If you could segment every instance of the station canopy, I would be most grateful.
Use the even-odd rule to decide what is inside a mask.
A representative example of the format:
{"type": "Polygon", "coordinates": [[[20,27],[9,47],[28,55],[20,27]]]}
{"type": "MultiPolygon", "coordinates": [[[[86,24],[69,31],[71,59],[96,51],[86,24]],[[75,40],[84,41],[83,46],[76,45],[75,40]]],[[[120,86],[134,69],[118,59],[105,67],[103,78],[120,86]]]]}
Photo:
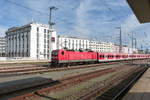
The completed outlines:
{"type": "Polygon", "coordinates": [[[150,22],[150,0],[127,0],[127,1],[129,4],[131,8],[135,14],[140,23],[143,23],[150,22]]]}

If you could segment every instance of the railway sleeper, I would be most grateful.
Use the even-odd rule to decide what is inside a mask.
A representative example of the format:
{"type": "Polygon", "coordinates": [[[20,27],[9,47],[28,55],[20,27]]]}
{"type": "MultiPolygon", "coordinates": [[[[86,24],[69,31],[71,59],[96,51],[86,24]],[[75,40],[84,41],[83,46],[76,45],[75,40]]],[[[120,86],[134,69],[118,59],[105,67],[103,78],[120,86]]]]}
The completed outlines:
{"type": "Polygon", "coordinates": [[[132,74],[131,76],[126,79],[122,81],[118,84],[108,90],[100,96],[96,97],[96,100],[120,100],[128,91],[135,83],[140,77],[141,75],[142,77],[143,73],[148,69],[147,68],[143,69],[141,72],[141,70],[132,74]]]}

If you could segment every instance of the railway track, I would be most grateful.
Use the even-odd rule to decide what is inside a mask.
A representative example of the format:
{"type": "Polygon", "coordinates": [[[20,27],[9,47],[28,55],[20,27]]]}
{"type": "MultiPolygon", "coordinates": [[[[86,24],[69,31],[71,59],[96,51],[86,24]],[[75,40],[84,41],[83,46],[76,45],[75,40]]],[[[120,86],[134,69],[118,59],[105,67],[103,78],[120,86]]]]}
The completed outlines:
{"type": "Polygon", "coordinates": [[[145,67],[143,68],[139,68],[133,71],[133,73],[130,73],[125,76],[127,77],[119,77],[115,79],[111,80],[112,81],[108,83],[103,87],[99,87],[96,89],[94,89],[94,90],[87,93],[77,100],[92,100],[90,99],[95,100],[121,100],[121,99],[124,95],[132,86],[148,68],[149,67],[145,67]],[[102,93],[103,90],[105,92],[102,95],[98,96],[101,92],[102,93]]]}
{"type": "Polygon", "coordinates": [[[123,81],[119,84],[116,86],[115,86],[109,90],[104,94],[103,93],[102,97],[98,97],[97,100],[101,99],[102,100],[118,100],[122,99],[122,98],[134,84],[143,74],[147,69],[146,67],[145,69],[144,69],[140,71],[138,71],[132,74],[133,75],[127,78],[127,79],[123,81]],[[106,96],[107,93],[107,98],[106,96]]]}
{"type": "MultiPolygon", "coordinates": [[[[56,91],[70,87],[76,84],[78,84],[84,81],[89,80],[93,78],[102,76],[112,72],[114,72],[118,70],[125,69],[122,67],[117,67],[115,68],[111,68],[100,70],[95,71],[77,75],[68,77],[62,79],[54,80],[48,80],[44,82],[36,82],[36,84],[35,85],[31,84],[31,86],[26,87],[22,87],[15,89],[17,90],[13,90],[9,91],[11,90],[3,91],[1,89],[0,96],[0,97],[5,96],[7,96],[11,94],[11,95],[14,94],[20,93],[28,89],[28,90],[32,90],[32,93],[27,93],[23,95],[15,97],[16,98],[7,99],[10,100],[26,100],[26,98],[31,97],[37,97],[38,94],[42,94],[47,92],[50,91],[56,91]]],[[[16,86],[13,87],[16,88],[16,86]]],[[[11,88],[13,88],[12,86],[11,88]]],[[[5,100],[4,98],[3,100],[5,100]]]]}
{"type": "MultiPolygon", "coordinates": [[[[77,75],[68,77],[62,79],[54,80],[48,79],[50,80],[41,81],[34,83],[26,87],[22,87],[16,88],[17,86],[13,87],[10,88],[14,89],[12,88],[17,89],[16,90],[6,91],[0,91],[0,100],[1,100],[1,95],[2,97],[7,96],[11,94],[17,94],[21,92],[25,95],[23,95],[8,99],[9,100],[27,100],[25,99],[29,97],[33,97],[33,98],[51,91],[56,91],[60,90],[65,89],[72,86],[88,80],[105,75],[109,73],[124,69],[126,67],[114,67],[116,68],[111,68],[100,70],[95,71],[77,75]],[[32,93],[25,93],[23,92],[27,90],[32,90],[32,93]]],[[[110,79],[111,80],[106,83],[105,84],[104,82],[105,86],[101,86],[87,93],[78,99],[79,100],[91,100],[89,99],[94,97],[92,96],[96,96],[100,93],[98,92],[104,92],[104,94],[96,98],[99,100],[99,98],[101,98],[100,100],[120,100],[117,98],[121,98],[122,96],[137,79],[146,71],[147,67],[139,67],[137,68],[131,67],[131,71],[123,75],[120,74],[119,76],[115,78],[111,77],[110,79]],[[122,83],[128,83],[126,84],[122,85],[124,84],[122,83]],[[115,86],[119,86],[120,87],[115,87],[115,86]],[[133,82],[130,80],[134,80],[133,82]],[[133,78],[136,77],[136,79],[133,78]],[[112,86],[114,87],[109,87],[112,86]],[[110,91],[105,91],[108,90],[110,91]],[[123,88],[124,87],[126,88],[123,88]]],[[[94,64],[95,66],[91,65],[94,67],[99,66],[98,64],[94,64]]],[[[63,69],[62,67],[62,70],[69,70],[67,69],[63,69]]],[[[33,100],[31,99],[26,99],[29,100],[33,100]]],[[[6,100],[4,99],[2,99],[2,100],[6,100]]],[[[83,65],[82,67],[84,68],[83,65]]],[[[88,66],[90,66],[89,64],[88,66]]]]}
{"type": "Polygon", "coordinates": [[[1,66],[0,71],[0,77],[5,77],[19,75],[31,74],[42,73],[46,72],[59,71],[66,70],[79,69],[83,68],[96,67],[100,66],[109,65],[123,63],[127,63],[128,65],[129,61],[124,61],[122,62],[116,62],[102,63],[96,64],[84,65],[80,65],[68,67],[57,68],[43,67],[34,67],[36,66],[28,67],[16,67],[12,68],[14,67],[10,68],[10,67],[8,68],[4,67],[3,69],[1,66]]]}
{"type": "Polygon", "coordinates": [[[12,73],[15,72],[13,73],[18,72],[23,72],[36,70],[40,70],[47,69],[46,67],[20,67],[16,68],[10,68],[6,69],[8,68],[4,69],[0,69],[0,73],[12,73]]]}

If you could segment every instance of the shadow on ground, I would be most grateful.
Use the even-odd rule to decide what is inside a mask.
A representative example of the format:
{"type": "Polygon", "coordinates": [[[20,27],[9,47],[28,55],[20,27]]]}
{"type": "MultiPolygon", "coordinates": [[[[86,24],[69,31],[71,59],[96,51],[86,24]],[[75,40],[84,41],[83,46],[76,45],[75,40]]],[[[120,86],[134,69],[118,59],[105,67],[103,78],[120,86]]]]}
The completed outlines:
{"type": "MultiPolygon", "coordinates": [[[[18,80],[10,81],[2,83],[0,83],[0,100],[7,100],[9,98],[21,95],[26,93],[30,93],[39,89],[49,87],[56,85],[60,83],[59,81],[47,78],[39,77],[32,77],[34,78],[30,78],[18,80]]],[[[55,99],[54,99],[50,98],[52,99],[48,98],[51,100],[57,100],[55,99]]]]}
{"type": "Polygon", "coordinates": [[[35,93],[36,95],[49,100],[58,100],[49,96],[47,96],[43,94],[35,93]]]}

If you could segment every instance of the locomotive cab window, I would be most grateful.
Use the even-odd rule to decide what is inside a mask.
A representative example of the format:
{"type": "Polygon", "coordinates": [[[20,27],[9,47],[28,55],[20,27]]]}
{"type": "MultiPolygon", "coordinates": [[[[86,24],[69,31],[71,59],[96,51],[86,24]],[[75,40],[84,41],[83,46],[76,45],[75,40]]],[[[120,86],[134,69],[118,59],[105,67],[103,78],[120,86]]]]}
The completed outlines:
{"type": "Polygon", "coordinates": [[[59,52],[55,51],[51,53],[53,54],[51,55],[57,56],[59,54],[57,53],[59,52]]]}

